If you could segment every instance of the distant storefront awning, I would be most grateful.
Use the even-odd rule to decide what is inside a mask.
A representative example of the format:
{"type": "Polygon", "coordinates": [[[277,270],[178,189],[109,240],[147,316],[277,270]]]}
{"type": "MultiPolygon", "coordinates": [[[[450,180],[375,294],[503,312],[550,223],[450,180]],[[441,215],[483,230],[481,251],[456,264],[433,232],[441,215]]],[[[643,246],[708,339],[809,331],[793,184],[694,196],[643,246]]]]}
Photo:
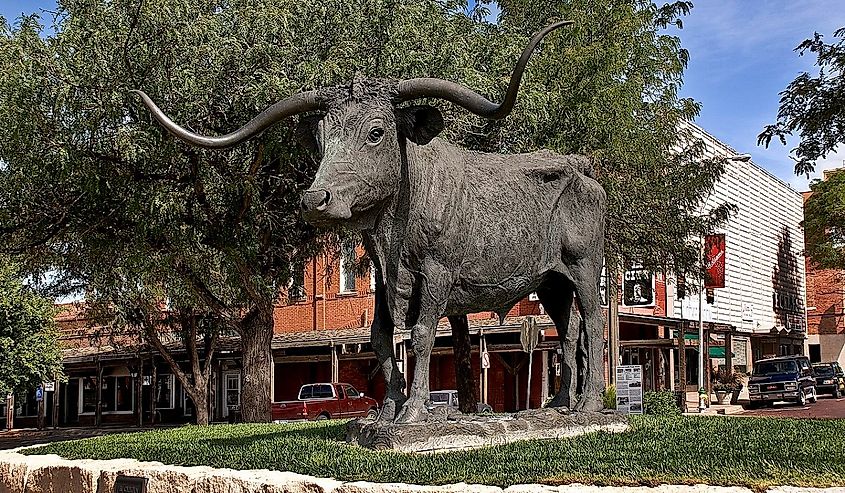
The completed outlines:
{"type": "MultiPolygon", "coordinates": [[[[712,358],[725,358],[725,348],[720,346],[711,346],[709,349],[709,356],[712,358]]],[[[732,351],[731,356],[733,357],[736,355],[732,351]]]]}

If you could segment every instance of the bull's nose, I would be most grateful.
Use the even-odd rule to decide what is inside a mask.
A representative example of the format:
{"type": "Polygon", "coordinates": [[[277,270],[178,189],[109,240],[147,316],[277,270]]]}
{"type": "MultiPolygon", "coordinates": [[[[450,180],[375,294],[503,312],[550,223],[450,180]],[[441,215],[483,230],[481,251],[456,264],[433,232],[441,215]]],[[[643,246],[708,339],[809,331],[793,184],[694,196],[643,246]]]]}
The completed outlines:
{"type": "Polygon", "coordinates": [[[321,189],[317,190],[308,190],[304,192],[301,202],[302,209],[306,212],[315,211],[323,212],[327,208],[331,200],[331,195],[329,191],[321,189]]]}

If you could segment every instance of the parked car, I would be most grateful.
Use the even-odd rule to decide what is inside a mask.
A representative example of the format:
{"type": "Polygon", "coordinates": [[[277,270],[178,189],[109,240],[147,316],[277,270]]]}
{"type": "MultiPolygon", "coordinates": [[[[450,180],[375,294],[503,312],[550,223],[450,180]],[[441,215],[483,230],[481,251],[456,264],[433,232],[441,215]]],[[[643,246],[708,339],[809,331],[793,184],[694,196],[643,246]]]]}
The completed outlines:
{"type": "Polygon", "coordinates": [[[816,382],[816,390],[818,394],[831,394],[834,398],[838,399],[841,395],[845,394],[845,373],[837,361],[828,363],[819,363],[813,364],[813,370],[816,382]]]}
{"type": "Polygon", "coordinates": [[[808,402],[816,402],[816,382],[807,356],[793,355],[760,360],[754,363],[752,375],[748,383],[750,403],[745,407],[751,408],[780,401],[793,401],[803,406],[808,402]]]}
{"type": "MultiPolygon", "coordinates": [[[[458,394],[457,390],[438,390],[429,392],[429,400],[427,403],[427,407],[429,411],[440,406],[447,406],[455,409],[459,408],[458,394]]],[[[477,412],[492,412],[492,408],[489,404],[478,402],[477,405],[477,412]]]]}
{"type": "Polygon", "coordinates": [[[272,417],[274,421],[285,420],[316,420],[342,418],[354,418],[361,417],[376,418],[378,414],[378,405],[376,401],[357,391],[352,385],[344,383],[317,383],[304,385],[300,389],[297,400],[272,403],[272,417]]]}

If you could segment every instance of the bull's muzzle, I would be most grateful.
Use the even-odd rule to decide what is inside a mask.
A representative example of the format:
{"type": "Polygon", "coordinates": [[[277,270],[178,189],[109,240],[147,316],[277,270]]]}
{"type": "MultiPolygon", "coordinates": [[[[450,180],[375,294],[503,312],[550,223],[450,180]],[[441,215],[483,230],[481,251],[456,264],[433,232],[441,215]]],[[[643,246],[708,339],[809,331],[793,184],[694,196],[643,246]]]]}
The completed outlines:
{"type": "Polygon", "coordinates": [[[320,189],[315,190],[306,190],[303,194],[301,202],[302,212],[306,214],[320,213],[325,211],[328,207],[331,201],[331,194],[328,190],[320,189]]]}

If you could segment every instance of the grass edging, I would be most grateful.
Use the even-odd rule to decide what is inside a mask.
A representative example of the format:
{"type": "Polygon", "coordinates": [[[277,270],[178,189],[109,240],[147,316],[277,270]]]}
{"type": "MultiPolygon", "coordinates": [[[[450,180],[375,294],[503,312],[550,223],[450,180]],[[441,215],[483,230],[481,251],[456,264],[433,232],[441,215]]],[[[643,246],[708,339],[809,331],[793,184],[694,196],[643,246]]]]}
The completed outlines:
{"type": "Polygon", "coordinates": [[[20,452],[27,455],[56,454],[69,459],[105,459],[128,458],[187,466],[201,465],[220,468],[280,470],[343,481],[363,481],[434,485],[457,483],[483,484],[501,487],[533,483],[553,485],[572,483],[615,486],[652,486],[660,484],[704,484],[748,487],[759,490],[778,485],[813,487],[845,486],[845,420],[823,420],[764,418],[698,417],[660,418],[645,416],[631,418],[631,431],[613,434],[600,432],[569,439],[521,442],[476,450],[421,455],[371,451],[343,443],[345,426],[342,421],[275,425],[217,425],[209,427],[186,427],[97,437],[53,444],[20,452]]]}

